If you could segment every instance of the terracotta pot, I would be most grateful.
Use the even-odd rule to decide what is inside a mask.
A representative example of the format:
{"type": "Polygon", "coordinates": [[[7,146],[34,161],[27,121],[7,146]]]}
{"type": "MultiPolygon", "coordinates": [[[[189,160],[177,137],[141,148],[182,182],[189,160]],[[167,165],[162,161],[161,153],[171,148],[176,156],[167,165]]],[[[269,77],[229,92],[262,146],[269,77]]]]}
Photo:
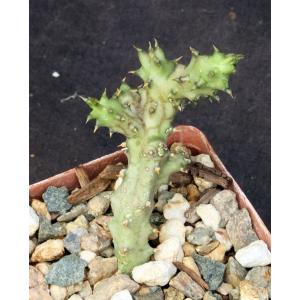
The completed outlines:
{"type": "MultiPolygon", "coordinates": [[[[254,229],[259,238],[265,241],[271,250],[271,236],[269,231],[248,199],[234,179],[225,167],[215,152],[204,134],[198,129],[192,126],[186,126],[182,125],[176,127],[168,139],[168,146],[175,142],[180,142],[186,145],[191,150],[194,155],[202,153],[209,154],[215,165],[215,167],[233,179],[230,187],[237,195],[237,199],[240,208],[247,208],[251,217],[253,226],[254,229]]],[[[43,193],[49,185],[56,186],[65,186],[70,190],[71,190],[79,186],[75,173],[75,168],[64,172],[29,186],[29,195],[31,199],[34,198],[40,199],[43,193]]],[[[99,172],[103,170],[106,165],[111,164],[115,164],[119,162],[127,164],[127,159],[124,151],[121,150],[89,162],[82,165],[89,176],[90,180],[97,176],[99,172]]]]}

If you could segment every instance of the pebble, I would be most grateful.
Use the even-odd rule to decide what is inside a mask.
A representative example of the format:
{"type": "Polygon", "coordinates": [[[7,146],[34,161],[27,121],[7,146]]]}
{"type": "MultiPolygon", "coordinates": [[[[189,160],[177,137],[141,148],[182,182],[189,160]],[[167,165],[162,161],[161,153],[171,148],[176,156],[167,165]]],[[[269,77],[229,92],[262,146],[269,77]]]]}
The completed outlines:
{"type": "Polygon", "coordinates": [[[62,187],[58,188],[53,186],[49,186],[45,192],[43,193],[42,197],[47,206],[49,212],[60,213],[58,214],[63,214],[72,208],[72,206],[67,200],[68,194],[69,196],[68,190],[66,187],[62,187]]]}
{"type": "Polygon", "coordinates": [[[46,282],[45,281],[44,275],[36,268],[30,265],[29,268],[29,288],[33,288],[39,286],[46,290],[47,290],[48,286],[46,282]]]}
{"type": "Polygon", "coordinates": [[[173,237],[166,240],[159,245],[155,250],[154,257],[156,261],[181,262],[184,256],[184,255],[181,244],[178,238],[173,237]]]}
{"type": "Polygon", "coordinates": [[[36,246],[36,244],[33,240],[29,239],[29,254],[30,256],[33,252],[36,246]]]}
{"type": "Polygon", "coordinates": [[[271,262],[271,254],[265,242],[261,240],[258,240],[253,242],[247,246],[238,250],[235,255],[236,260],[244,267],[249,268],[260,266],[265,266],[270,264],[271,262]]]}
{"type": "Polygon", "coordinates": [[[103,215],[98,217],[93,221],[95,222],[99,225],[103,227],[104,230],[109,231],[108,223],[111,221],[113,217],[111,216],[105,215],[103,215]]]}
{"type": "Polygon", "coordinates": [[[184,272],[180,271],[174,278],[173,277],[169,283],[170,287],[171,286],[183,293],[186,297],[190,297],[194,300],[201,300],[203,297],[205,292],[202,287],[198,284],[188,275],[184,272]]]}
{"type": "Polygon", "coordinates": [[[199,220],[200,220],[200,218],[198,214],[197,215],[197,210],[198,202],[190,202],[190,208],[185,212],[186,222],[193,224],[199,220]]]}
{"type": "Polygon", "coordinates": [[[158,212],[153,212],[150,217],[150,222],[152,225],[159,226],[166,222],[166,220],[162,214],[158,212]]]}
{"type": "Polygon", "coordinates": [[[69,298],[67,299],[70,300],[83,300],[82,297],[78,296],[80,295],[75,294],[73,295],[69,298]]]}
{"type": "Polygon", "coordinates": [[[201,275],[197,266],[197,265],[194,260],[193,257],[189,256],[185,257],[184,257],[182,261],[183,264],[190,269],[200,276],[201,276],[201,275]]]}
{"type": "Polygon", "coordinates": [[[111,257],[114,255],[114,248],[111,246],[110,246],[105,249],[101,251],[100,250],[100,254],[101,256],[106,258],[111,257]]]}
{"type": "Polygon", "coordinates": [[[81,249],[84,250],[88,250],[97,253],[97,252],[99,253],[100,246],[100,242],[99,237],[95,234],[88,234],[81,237],[81,249]]]}
{"type": "Polygon", "coordinates": [[[88,280],[87,280],[83,282],[81,290],[79,291],[79,295],[83,298],[85,299],[87,297],[91,295],[92,295],[92,289],[88,280]]]}
{"type": "Polygon", "coordinates": [[[250,217],[248,212],[246,208],[237,211],[229,220],[226,226],[226,230],[231,241],[234,247],[234,250],[237,251],[242,248],[248,245],[252,242],[258,239],[256,234],[252,228],[252,225],[250,217]]]}
{"type": "Polygon", "coordinates": [[[197,207],[196,211],[197,213],[200,217],[205,225],[211,227],[215,230],[217,230],[219,227],[219,223],[220,225],[221,218],[220,214],[212,204],[201,204],[197,207]]]}
{"type": "Polygon", "coordinates": [[[82,228],[77,228],[67,234],[63,241],[64,243],[64,247],[71,253],[79,253],[81,249],[81,239],[84,235],[88,235],[88,231],[86,229],[82,228]]]}
{"type": "Polygon", "coordinates": [[[78,283],[67,286],[67,291],[68,297],[69,297],[76,293],[80,292],[83,287],[83,282],[78,282],[78,283]]]}
{"type": "Polygon", "coordinates": [[[191,244],[187,242],[185,242],[183,246],[184,256],[191,256],[195,251],[195,247],[191,244]]]}
{"type": "Polygon", "coordinates": [[[215,232],[215,236],[218,241],[225,246],[226,250],[227,251],[228,251],[232,248],[232,244],[227,233],[225,229],[221,228],[220,228],[216,231],[215,232]]]}
{"type": "Polygon", "coordinates": [[[160,185],[157,191],[158,195],[159,195],[165,191],[168,191],[169,185],[167,184],[163,184],[161,185],[160,185]]]}
{"type": "Polygon", "coordinates": [[[64,222],[68,222],[73,220],[79,216],[87,212],[87,208],[85,204],[81,203],[73,207],[72,208],[70,211],[62,215],[57,218],[57,221],[64,222]]]}
{"type": "Polygon", "coordinates": [[[151,261],[144,264],[134,267],[132,271],[132,276],[133,278],[136,282],[145,284],[149,286],[163,286],[167,284],[172,276],[175,275],[176,271],[176,267],[171,263],[166,261],[151,261]]]}
{"type": "Polygon", "coordinates": [[[157,286],[151,287],[145,287],[147,286],[143,287],[133,296],[134,300],[164,300],[164,294],[161,288],[162,287],[157,286]]]}
{"type": "Polygon", "coordinates": [[[84,250],[79,253],[80,258],[87,262],[88,263],[89,263],[96,257],[96,253],[88,250],[84,250]]]}
{"type": "Polygon", "coordinates": [[[226,283],[223,282],[217,290],[218,294],[219,292],[220,294],[225,296],[229,294],[233,288],[234,287],[230,284],[226,283]]]}
{"type": "Polygon", "coordinates": [[[196,247],[196,252],[200,255],[206,255],[213,251],[215,249],[220,245],[220,242],[216,240],[211,242],[210,243],[205,245],[199,246],[196,247]]]}
{"type": "Polygon", "coordinates": [[[206,167],[213,168],[215,167],[214,164],[211,159],[209,155],[207,154],[200,154],[196,156],[192,156],[191,158],[192,162],[197,162],[202,164],[206,166],[206,167]]]}
{"type": "Polygon", "coordinates": [[[37,214],[34,209],[30,206],[29,207],[29,235],[30,237],[33,236],[38,229],[39,227],[39,218],[37,214]]]}
{"type": "Polygon", "coordinates": [[[46,275],[48,273],[49,269],[49,268],[51,265],[50,263],[46,262],[40,262],[42,263],[38,263],[34,266],[44,275],[46,275]]]}
{"type": "Polygon", "coordinates": [[[44,217],[40,217],[40,225],[38,233],[38,242],[40,243],[45,241],[49,239],[53,239],[62,237],[67,234],[65,223],[59,223],[59,222],[52,224],[48,219],[44,217]]]}
{"type": "Polygon", "coordinates": [[[170,219],[164,224],[162,226],[160,231],[159,240],[161,243],[168,239],[172,237],[174,237],[178,238],[182,246],[184,244],[185,240],[185,227],[182,222],[176,219],[170,219]]]}
{"type": "Polygon", "coordinates": [[[211,241],[215,240],[215,234],[212,228],[208,227],[202,227],[202,226],[194,229],[192,233],[187,236],[187,241],[194,245],[200,245],[200,246],[209,244],[211,241]]]}
{"type": "Polygon", "coordinates": [[[204,296],[203,299],[204,300],[222,300],[222,299],[219,295],[215,294],[214,295],[211,291],[207,291],[204,296]]]}
{"type": "Polygon", "coordinates": [[[118,275],[113,275],[112,277],[102,280],[94,287],[93,295],[87,297],[85,300],[111,300],[111,297],[116,293],[125,289],[127,289],[130,293],[134,293],[139,289],[139,285],[135,282],[131,280],[129,276],[124,274],[116,274],[118,275]]]}
{"type": "Polygon", "coordinates": [[[37,246],[34,251],[31,257],[31,261],[34,262],[39,262],[52,261],[57,259],[63,256],[64,252],[64,250],[63,241],[59,239],[51,239],[37,246]]]}
{"type": "Polygon", "coordinates": [[[64,287],[59,286],[55,285],[51,285],[50,288],[50,293],[53,300],[65,300],[67,297],[67,289],[64,287]]]}
{"type": "Polygon", "coordinates": [[[184,294],[178,290],[173,287],[170,286],[169,288],[165,289],[164,290],[165,300],[184,300],[185,298],[184,294]]]}
{"type": "Polygon", "coordinates": [[[127,289],[120,291],[114,294],[111,298],[111,300],[131,300],[133,299],[130,293],[127,289]]]}
{"type": "Polygon", "coordinates": [[[247,271],[244,267],[240,265],[240,263],[232,257],[229,257],[226,267],[224,279],[225,282],[230,284],[234,287],[236,288],[239,287],[239,283],[244,279],[247,273],[247,271]]]}
{"type": "Polygon", "coordinates": [[[91,216],[97,217],[104,214],[108,209],[110,205],[110,199],[112,192],[113,191],[107,191],[98,194],[91,199],[88,203],[87,206],[88,210],[88,214],[93,215],[91,216]]]}
{"type": "Polygon", "coordinates": [[[117,264],[117,258],[115,257],[107,258],[103,258],[99,256],[96,256],[88,265],[89,270],[87,276],[87,277],[90,284],[93,285],[97,282],[105,278],[107,278],[111,276],[116,272],[118,267],[117,264]]]}
{"type": "Polygon", "coordinates": [[[180,194],[176,193],[168,202],[163,208],[163,212],[165,219],[169,220],[170,219],[175,219],[179,220],[184,224],[186,220],[186,217],[184,216],[185,212],[189,209],[190,205],[188,201],[180,194]]]}
{"type": "Polygon", "coordinates": [[[224,261],[226,249],[224,245],[223,244],[219,244],[219,246],[217,247],[212,251],[208,254],[204,256],[208,258],[209,258],[216,261],[223,263],[224,261]]]}
{"type": "Polygon", "coordinates": [[[98,236],[100,240],[103,239],[113,240],[110,232],[106,229],[100,225],[98,224],[96,220],[93,220],[91,223],[90,221],[89,232],[98,236]]]}
{"type": "Polygon", "coordinates": [[[189,184],[187,187],[187,197],[188,201],[195,202],[199,200],[200,194],[200,193],[196,185],[192,184],[189,184]]]}
{"type": "Polygon", "coordinates": [[[46,219],[51,220],[51,217],[49,213],[46,205],[45,202],[39,201],[41,200],[33,199],[31,203],[31,207],[41,216],[45,217],[46,219]]]}
{"type": "Polygon", "coordinates": [[[185,235],[186,237],[191,234],[194,229],[194,227],[192,226],[185,226],[185,235]]]}
{"type": "Polygon", "coordinates": [[[193,177],[194,181],[197,186],[199,191],[202,192],[215,186],[215,184],[204,179],[200,177],[194,176],[193,177]]]}
{"type": "Polygon", "coordinates": [[[89,224],[86,218],[82,215],[80,215],[72,222],[67,223],[66,228],[68,233],[72,231],[77,228],[81,228],[88,229],[89,225],[89,224]]]}
{"type": "Polygon", "coordinates": [[[239,291],[240,289],[240,300],[268,300],[269,298],[268,292],[267,289],[263,288],[256,287],[253,283],[247,280],[244,280],[240,282],[239,291]]]}
{"type": "Polygon", "coordinates": [[[221,218],[220,227],[224,227],[227,223],[230,217],[232,217],[238,210],[238,204],[236,200],[236,195],[233,191],[225,189],[216,194],[212,199],[210,203],[218,210],[221,216],[221,218]]]}
{"type": "Polygon", "coordinates": [[[262,266],[264,267],[255,267],[248,272],[245,278],[245,280],[251,281],[256,287],[265,288],[267,289],[269,293],[269,297],[271,297],[271,267],[267,266],[262,266]]]}
{"type": "Polygon", "coordinates": [[[84,260],[80,259],[77,255],[72,254],[63,257],[59,261],[54,263],[45,277],[47,284],[53,284],[61,286],[68,286],[82,281],[84,277],[84,270],[87,264],[84,260]]]}
{"type": "Polygon", "coordinates": [[[209,286],[210,290],[216,290],[221,284],[223,280],[223,277],[225,269],[225,265],[221,263],[202,256],[194,253],[193,257],[198,267],[200,272],[205,280],[209,286]]]}
{"type": "Polygon", "coordinates": [[[237,289],[232,289],[229,294],[229,300],[240,300],[240,295],[239,288],[235,288],[237,289]]]}
{"type": "Polygon", "coordinates": [[[29,300],[52,300],[54,299],[50,296],[48,291],[39,286],[37,286],[37,287],[29,289],[29,300]]]}

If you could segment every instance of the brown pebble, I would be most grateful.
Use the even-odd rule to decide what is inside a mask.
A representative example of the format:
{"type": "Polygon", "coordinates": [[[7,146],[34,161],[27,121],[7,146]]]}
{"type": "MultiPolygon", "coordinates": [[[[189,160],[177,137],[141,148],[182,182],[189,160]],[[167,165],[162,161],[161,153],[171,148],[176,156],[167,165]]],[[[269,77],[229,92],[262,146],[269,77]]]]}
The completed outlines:
{"type": "Polygon", "coordinates": [[[188,192],[187,197],[188,201],[198,201],[199,197],[200,197],[200,193],[196,185],[192,184],[189,184],[187,187],[187,194],[188,192]]]}
{"type": "Polygon", "coordinates": [[[180,171],[172,173],[169,177],[169,180],[174,187],[177,187],[186,186],[192,182],[192,177],[190,174],[180,171]]]}

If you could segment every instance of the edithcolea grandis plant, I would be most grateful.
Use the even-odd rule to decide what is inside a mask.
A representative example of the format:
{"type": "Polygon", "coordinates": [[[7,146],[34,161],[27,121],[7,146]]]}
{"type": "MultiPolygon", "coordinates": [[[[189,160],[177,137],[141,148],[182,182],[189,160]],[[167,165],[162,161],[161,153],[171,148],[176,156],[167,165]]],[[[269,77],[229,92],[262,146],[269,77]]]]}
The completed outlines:
{"type": "Polygon", "coordinates": [[[134,266],[147,262],[154,251],[147,242],[153,230],[149,221],[154,205],[154,196],[159,186],[168,183],[169,175],[185,166],[189,162],[181,148],[170,151],[165,142],[172,129],[172,122],[177,112],[182,110],[184,103],[195,102],[202,98],[218,99],[217,92],[222,91],[232,95],[229,86],[229,76],[235,72],[235,66],[242,56],[234,54],[224,54],[214,47],[212,55],[201,55],[195,50],[191,48],[191,61],[186,65],[182,64],[178,60],[168,60],[155,39],[154,47],[150,45],[147,52],[137,48],[137,52],[141,67],[135,71],[129,72],[141,78],[144,83],[136,88],[132,88],[123,80],[120,86],[112,97],[108,97],[105,91],[99,99],[91,98],[82,98],[91,109],[88,120],[96,119],[96,129],[101,126],[108,127],[111,132],[117,132],[123,134],[126,138],[126,152],[128,160],[128,166],[120,187],[114,191],[111,197],[111,204],[113,212],[113,217],[109,225],[112,236],[119,269],[122,273],[130,273],[134,266]]]}

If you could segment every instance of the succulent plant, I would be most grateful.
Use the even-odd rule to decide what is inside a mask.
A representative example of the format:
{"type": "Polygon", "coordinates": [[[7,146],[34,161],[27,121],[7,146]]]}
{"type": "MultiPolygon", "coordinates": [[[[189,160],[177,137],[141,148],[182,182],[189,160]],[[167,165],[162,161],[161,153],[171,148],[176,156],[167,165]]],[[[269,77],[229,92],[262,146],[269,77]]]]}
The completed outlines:
{"type": "Polygon", "coordinates": [[[217,92],[223,91],[231,95],[229,87],[229,76],[235,72],[235,65],[243,56],[234,54],[224,54],[214,47],[212,55],[201,55],[195,50],[191,48],[191,59],[188,65],[180,64],[179,59],[171,60],[167,59],[164,52],[155,40],[154,47],[150,43],[148,51],[136,48],[141,67],[137,70],[129,72],[142,78],[143,84],[136,88],[130,87],[124,79],[114,95],[109,98],[105,91],[99,99],[91,98],[82,98],[91,109],[87,120],[96,119],[96,129],[101,126],[108,127],[111,132],[117,132],[126,136],[126,152],[128,159],[128,165],[122,184],[111,196],[111,202],[113,213],[113,218],[109,225],[112,236],[119,269],[122,273],[130,273],[134,266],[144,263],[149,259],[153,250],[148,243],[148,239],[153,230],[149,221],[154,205],[154,196],[159,186],[168,182],[169,175],[183,167],[187,164],[188,160],[180,147],[171,152],[166,145],[167,136],[172,132],[172,122],[177,112],[182,110],[185,103],[198,101],[201,97],[218,100],[217,92]]]}

